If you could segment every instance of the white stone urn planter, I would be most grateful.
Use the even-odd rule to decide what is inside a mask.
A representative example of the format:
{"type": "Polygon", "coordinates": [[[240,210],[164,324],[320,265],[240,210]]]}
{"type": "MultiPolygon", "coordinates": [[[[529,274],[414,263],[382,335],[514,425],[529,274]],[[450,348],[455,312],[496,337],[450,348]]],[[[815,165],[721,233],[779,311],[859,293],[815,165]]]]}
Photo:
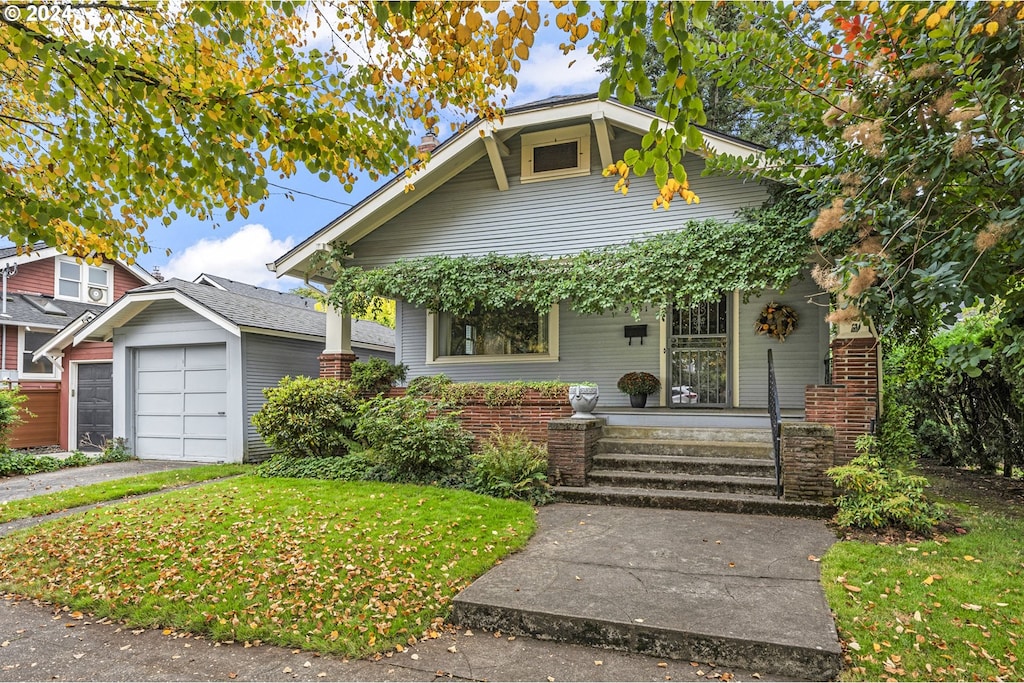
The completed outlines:
{"type": "Polygon", "coordinates": [[[578,384],[569,386],[569,401],[574,411],[571,418],[578,419],[594,419],[592,412],[597,404],[599,396],[599,390],[597,385],[578,384]]]}

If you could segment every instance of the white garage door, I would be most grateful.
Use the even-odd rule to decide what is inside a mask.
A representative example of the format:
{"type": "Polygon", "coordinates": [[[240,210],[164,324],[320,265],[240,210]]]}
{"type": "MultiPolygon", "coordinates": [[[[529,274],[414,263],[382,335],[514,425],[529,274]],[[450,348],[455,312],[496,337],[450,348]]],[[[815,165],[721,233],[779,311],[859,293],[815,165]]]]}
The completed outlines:
{"type": "Polygon", "coordinates": [[[224,344],[135,349],[135,453],[139,458],[180,459],[194,461],[227,461],[226,420],[226,352],[224,344]]]}

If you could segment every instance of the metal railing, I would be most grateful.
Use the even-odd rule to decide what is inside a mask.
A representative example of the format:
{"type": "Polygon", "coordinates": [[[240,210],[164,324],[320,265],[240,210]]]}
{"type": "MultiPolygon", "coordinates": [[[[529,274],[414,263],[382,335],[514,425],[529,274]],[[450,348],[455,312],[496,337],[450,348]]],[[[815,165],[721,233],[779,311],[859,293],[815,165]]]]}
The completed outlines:
{"type": "Polygon", "coordinates": [[[781,412],[773,360],[771,348],[768,352],[768,403],[771,428],[776,480],[776,486],[775,490],[777,499],[782,497],[781,446],[781,412]]]}

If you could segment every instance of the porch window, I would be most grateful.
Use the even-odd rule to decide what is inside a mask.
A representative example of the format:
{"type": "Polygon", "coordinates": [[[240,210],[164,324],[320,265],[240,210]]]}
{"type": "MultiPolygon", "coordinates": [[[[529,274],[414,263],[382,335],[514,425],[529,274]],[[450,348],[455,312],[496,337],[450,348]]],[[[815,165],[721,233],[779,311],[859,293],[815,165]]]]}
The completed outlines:
{"type": "Polygon", "coordinates": [[[462,362],[536,360],[557,360],[557,306],[548,312],[539,313],[527,306],[517,306],[502,310],[486,309],[478,306],[470,314],[460,315],[445,313],[428,314],[428,338],[433,340],[433,353],[428,354],[427,362],[462,362]]]}
{"type": "Polygon", "coordinates": [[[524,183],[550,179],[590,175],[590,125],[584,124],[565,128],[522,135],[522,158],[521,181],[524,183]]]}

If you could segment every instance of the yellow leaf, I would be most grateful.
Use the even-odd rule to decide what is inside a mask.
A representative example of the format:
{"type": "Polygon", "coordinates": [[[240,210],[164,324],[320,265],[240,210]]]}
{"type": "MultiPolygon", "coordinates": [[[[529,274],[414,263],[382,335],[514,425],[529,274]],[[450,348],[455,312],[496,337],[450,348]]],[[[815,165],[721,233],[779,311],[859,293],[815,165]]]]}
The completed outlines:
{"type": "Polygon", "coordinates": [[[998,32],[999,28],[999,23],[995,21],[991,21],[985,24],[985,32],[990,36],[994,36],[998,32]]]}
{"type": "Polygon", "coordinates": [[[931,29],[935,28],[941,22],[942,18],[941,13],[935,12],[930,14],[925,22],[926,28],[931,29]]]}
{"type": "Polygon", "coordinates": [[[849,591],[855,593],[859,593],[862,589],[859,587],[852,585],[848,584],[844,584],[844,587],[849,591]]]}
{"type": "Polygon", "coordinates": [[[969,555],[966,555],[962,558],[966,561],[970,562],[974,561],[975,558],[973,556],[969,555]]]}

